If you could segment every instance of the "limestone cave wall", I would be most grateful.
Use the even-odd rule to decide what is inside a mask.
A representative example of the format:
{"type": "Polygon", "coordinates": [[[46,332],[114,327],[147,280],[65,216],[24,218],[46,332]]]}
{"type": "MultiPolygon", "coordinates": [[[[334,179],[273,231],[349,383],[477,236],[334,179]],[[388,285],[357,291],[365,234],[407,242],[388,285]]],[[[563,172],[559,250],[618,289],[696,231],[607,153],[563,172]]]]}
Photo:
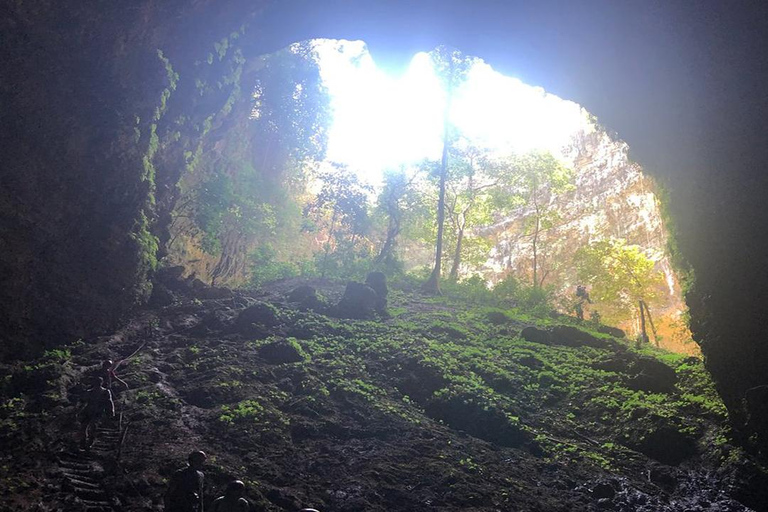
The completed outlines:
{"type": "Polygon", "coordinates": [[[0,332],[2,353],[17,355],[93,333],[117,321],[130,307],[145,300],[152,289],[148,280],[164,242],[167,215],[174,202],[180,173],[188,170],[236,99],[247,51],[259,52],[251,38],[247,50],[235,41],[261,7],[261,2],[186,0],[147,2],[14,2],[0,10],[3,57],[0,61],[0,116],[2,120],[0,188],[0,332]],[[201,83],[218,82],[211,75],[217,76],[219,84],[201,91],[201,83]]]}

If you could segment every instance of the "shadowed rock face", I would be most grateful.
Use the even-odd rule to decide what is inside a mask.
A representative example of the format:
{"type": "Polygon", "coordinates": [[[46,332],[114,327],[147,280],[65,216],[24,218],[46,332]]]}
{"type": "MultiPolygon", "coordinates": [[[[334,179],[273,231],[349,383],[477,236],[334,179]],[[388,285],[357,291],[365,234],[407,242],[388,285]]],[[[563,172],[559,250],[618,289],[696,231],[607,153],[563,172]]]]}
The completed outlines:
{"type": "MultiPolygon", "coordinates": [[[[147,299],[152,288],[147,284],[158,253],[162,255],[179,175],[185,167],[185,152],[201,143],[207,151],[209,139],[189,126],[171,126],[172,121],[185,114],[201,120],[211,116],[218,129],[226,124],[226,116],[219,115],[232,90],[204,103],[194,102],[195,80],[202,73],[221,77],[232,72],[230,54],[226,52],[210,69],[200,67],[221,41],[256,20],[263,3],[246,0],[88,3],[52,2],[15,2],[0,14],[4,53],[0,63],[0,100],[2,172],[0,176],[0,353],[13,356],[99,331],[116,322],[130,307],[147,299]],[[177,143],[169,142],[178,130],[177,143]]],[[[762,263],[766,243],[759,227],[766,224],[763,198],[748,187],[727,187],[708,176],[689,176],[703,192],[679,191],[675,197],[698,197],[700,209],[693,215],[674,205],[672,210],[681,220],[681,250],[697,274],[696,285],[686,294],[695,333],[726,402],[738,421],[744,391],[765,382],[768,346],[762,339],[768,319],[763,310],[768,272],[762,263]]],[[[246,59],[318,32],[305,28],[286,27],[277,38],[293,31],[290,40],[261,41],[253,37],[228,42],[246,59]]],[[[239,85],[247,86],[248,70],[243,68],[239,85]]]]}

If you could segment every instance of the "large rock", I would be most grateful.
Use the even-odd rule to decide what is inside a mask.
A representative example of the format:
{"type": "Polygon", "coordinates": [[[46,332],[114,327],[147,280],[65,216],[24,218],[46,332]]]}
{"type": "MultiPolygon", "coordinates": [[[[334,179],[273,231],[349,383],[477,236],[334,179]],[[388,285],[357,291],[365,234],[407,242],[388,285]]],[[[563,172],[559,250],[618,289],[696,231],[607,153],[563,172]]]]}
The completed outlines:
{"type": "Polygon", "coordinates": [[[280,323],[278,312],[275,307],[266,303],[260,302],[246,308],[240,313],[235,321],[235,329],[241,332],[246,332],[252,330],[255,326],[274,327],[280,323]]]}
{"type": "Polygon", "coordinates": [[[588,346],[598,348],[604,348],[608,345],[606,342],[574,327],[573,326],[555,326],[549,329],[541,329],[534,327],[527,327],[521,332],[521,336],[528,341],[548,345],[560,345],[574,347],[588,346]]]}
{"type": "Polygon", "coordinates": [[[376,304],[375,308],[378,313],[385,316],[387,315],[387,303],[388,289],[386,281],[386,275],[381,272],[372,272],[367,275],[365,284],[371,288],[376,292],[377,296],[376,304]]]}
{"type": "Polygon", "coordinates": [[[306,360],[307,356],[295,340],[290,339],[288,340],[279,340],[263,345],[258,352],[260,357],[269,363],[274,364],[296,363],[306,360]]]}
{"type": "Polygon", "coordinates": [[[634,374],[626,382],[627,387],[634,390],[639,390],[654,393],[670,393],[674,392],[677,381],[677,376],[675,370],[669,366],[653,358],[647,357],[642,357],[634,361],[630,371],[634,374]]]}
{"type": "Polygon", "coordinates": [[[316,289],[314,287],[307,285],[302,285],[292,290],[288,295],[286,299],[290,302],[298,304],[300,309],[317,311],[322,310],[326,307],[326,304],[318,297],[316,289]]]}
{"type": "Polygon", "coordinates": [[[347,285],[344,295],[334,309],[334,314],[342,318],[365,319],[375,318],[379,302],[379,298],[374,289],[367,285],[358,282],[350,281],[347,285]]]}

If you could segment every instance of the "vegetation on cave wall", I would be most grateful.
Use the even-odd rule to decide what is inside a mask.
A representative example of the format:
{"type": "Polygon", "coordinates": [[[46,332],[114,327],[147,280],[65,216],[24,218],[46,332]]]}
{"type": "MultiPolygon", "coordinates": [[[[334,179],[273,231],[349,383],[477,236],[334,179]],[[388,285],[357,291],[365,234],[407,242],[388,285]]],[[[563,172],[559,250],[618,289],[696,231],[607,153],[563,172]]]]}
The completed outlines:
{"type": "MultiPolygon", "coordinates": [[[[250,71],[245,89],[235,88],[214,118],[226,116],[226,123],[203,120],[204,131],[198,138],[198,149],[186,151],[186,171],[180,179],[177,204],[171,214],[168,245],[168,262],[181,264],[205,282],[242,286],[251,274],[250,256],[268,253],[299,230],[300,219],[297,198],[303,191],[307,169],[322,158],[325,148],[325,133],[328,122],[328,99],[323,88],[311,43],[298,43],[276,53],[257,58],[247,64],[250,71]]],[[[202,101],[219,91],[205,80],[197,78],[197,87],[202,101]]],[[[236,50],[231,82],[238,84],[244,62],[236,50]]],[[[290,256],[280,251],[284,259],[290,256]]]]}
{"type": "Polygon", "coordinates": [[[176,1],[159,4],[153,2],[100,4],[48,2],[16,2],[0,16],[5,52],[0,69],[4,136],[0,142],[3,156],[0,238],[6,248],[0,257],[0,299],[4,305],[0,319],[3,336],[2,353],[18,355],[102,329],[118,320],[130,307],[146,299],[151,289],[148,280],[164,238],[158,230],[178,178],[167,163],[171,146],[167,126],[175,97],[186,95],[194,61],[205,58],[202,47],[215,49],[215,43],[240,29],[259,8],[259,3],[232,0],[226,7],[209,2],[176,1]]]}

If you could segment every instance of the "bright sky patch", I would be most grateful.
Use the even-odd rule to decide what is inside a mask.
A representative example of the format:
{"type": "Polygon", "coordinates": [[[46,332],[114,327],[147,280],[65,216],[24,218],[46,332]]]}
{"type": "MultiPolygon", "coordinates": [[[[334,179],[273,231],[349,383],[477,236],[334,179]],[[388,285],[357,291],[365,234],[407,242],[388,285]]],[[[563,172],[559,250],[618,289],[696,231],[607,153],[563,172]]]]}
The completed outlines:
{"type": "MultiPolygon", "coordinates": [[[[394,76],[377,67],[362,41],[318,40],[317,45],[321,74],[330,95],[334,118],[329,134],[327,159],[342,163],[375,180],[384,169],[406,165],[426,158],[439,159],[442,145],[442,119],[446,96],[434,71],[428,53],[415,54],[405,74],[394,76]]],[[[529,86],[517,79],[499,74],[481,60],[471,68],[464,86],[456,91],[450,114],[451,121],[474,143],[497,153],[523,152],[535,149],[550,150],[556,157],[577,131],[591,129],[587,112],[577,104],[546,93],[542,88],[529,86]]]]}

